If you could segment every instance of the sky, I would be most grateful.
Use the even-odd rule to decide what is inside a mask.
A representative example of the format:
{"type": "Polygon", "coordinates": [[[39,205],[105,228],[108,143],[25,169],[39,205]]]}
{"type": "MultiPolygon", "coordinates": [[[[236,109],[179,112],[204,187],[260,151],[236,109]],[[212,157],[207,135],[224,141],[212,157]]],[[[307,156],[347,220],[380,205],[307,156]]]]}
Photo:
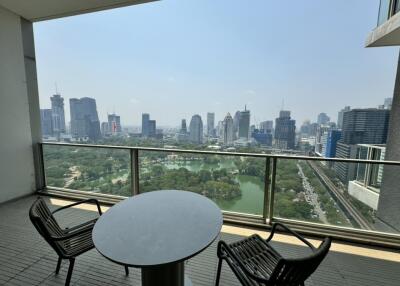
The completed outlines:
{"type": "Polygon", "coordinates": [[[319,112],[325,112],[335,121],[339,110],[348,105],[352,107],[375,107],[383,103],[384,98],[392,97],[398,53],[398,47],[365,48],[364,44],[368,34],[376,26],[379,0],[303,0],[299,1],[263,0],[165,0],[156,2],[34,23],[34,29],[39,89],[41,108],[49,108],[51,95],[57,90],[65,98],[66,120],[69,121],[69,98],[92,97],[96,99],[100,120],[105,122],[107,113],[115,112],[120,115],[122,125],[141,125],[141,113],[149,113],[159,126],[178,126],[183,118],[189,121],[193,114],[200,114],[205,125],[207,112],[216,112],[216,121],[223,119],[227,112],[233,114],[246,106],[251,112],[251,124],[275,119],[282,108],[292,111],[292,118],[297,119],[297,126],[307,119],[315,122],[319,112]]]}

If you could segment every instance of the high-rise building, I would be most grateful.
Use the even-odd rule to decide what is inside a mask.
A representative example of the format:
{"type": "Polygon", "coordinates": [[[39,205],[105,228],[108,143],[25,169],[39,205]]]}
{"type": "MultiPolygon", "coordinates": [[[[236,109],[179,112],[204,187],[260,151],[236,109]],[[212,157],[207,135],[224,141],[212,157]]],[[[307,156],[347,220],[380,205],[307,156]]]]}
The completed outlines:
{"type": "Polygon", "coordinates": [[[54,134],[58,136],[62,133],[66,132],[65,120],[64,107],[64,98],[59,94],[55,94],[50,98],[51,100],[52,120],[53,130],[54,134]]]}
{"type": "Polygon", "coordinates": [[[264,121],[260,123],[260,132],[262,133],[266,133],[264,134],[271,133],[272,135],[273,131],[273,121],[271,120],[267,120],[269,121],[264,121]]]}
{"type": "Polygon", "coordinates": [[[71,98],[70,101],[71,128],[71,134],[73,138],[80,141],[83,140],[91,140],[95,141],[101,137],[100,126],[95,99],[86,97],[79,99],[75,98],[71,98]]]}
{"type": "Polygon", "coordinates": [[[239,126],[238,135],[239,139],[242,139],[249,140],[250,132],[250,112],[245,106],[245,110],[240,112],[239,121],[239,126]]]}
{"type": "Polygon", "coordinates": [[[149,135],[149,125],[150,115],[147,113],[143,113],[142,116],[142,132],[141,132],[143,137],[148,137],[149,135]]]}
{"type": "Polygon", "coordinates": [[[233,145],[234,138],[233,119],[230,114],[231,113],[228,113],[225,118],[223,122],[223,141],[224,145],[230,146],[233,145]]]}
{"type": "Polygon", "coordinates": [[[177,140],[180,142],[186,142],[188,139],[188,135],[187,128],[186,119],[182,119],[181,123],[181,127],[179,133],[177,135],[177,140]]]}
{"type": "Polygon", "coordinates": [[[388,131],[388,126],[390,111],[383,109],[369,108],[367,109],[354,109],[344,113],[343,117],[342,134],[342,142],[346,144],[385,144],[388,131]]]}
{"type": "Polygon", "coordinates": [[[117,135],[121,134],[122,130],[120,120],[120,116],[119,116],[114,113],[112,114],[108,114],[108,133],[112,135],[117,135]]]}
{"type": "Polygon", "coordinates": [[[336,149],[337,143],[341,138],[342,134],[341,130],[329,130],[328,133],[327,137],[327,141],[325,150],[324,155],[325,153],[325,157],[332,158],[336,157],[336,149]]]}
{"type": "Polygon", "coordinates": [[[52,136],[53,134],[53,124],[52,109],[40,109],[41,125],[42,135],[45,136],[52,136]]]}
{"type": "Polygon", "coordinates": [[[155,137],[157,133],[156,130],[157,130],[156,127],[156,120],[149,120],[148,123],[148,137],[155,137]]]}
{"type": "Polygon", "coordinates": [[[209,113],[211,112],[207,113],[207,136],[210,138],[215,136],[215,126],[214,128],[215,120],[215,113],[209,113]]]}
{"type": "Polygon", "coordinates": [[[346,106],[346,107],[339,111],[338,113],[337,128],[341,129],[343,124],[343,117],[344,113],[351,110],[350,106],[346,106]]]}
{"type": "Polygon", "coordinates": [[[320,113],[319,115],[318,113],[317,122],[318,124],[322,125],[326,124],[330,121],[330,117],[325,113],[320,113]]]}
{"type": "Polygon", "coordinates": [[[384,101],[384,108],[387,109],[391,109],[392,105],[393,98],[385,98],[384,101]]]}
{"type": "MultiPolygon", "coordinates": [[[[386,142],[389,122],[390,110],[384,109],[369,108],[367,109],[353,109],[343,113],[342,135],[341,140],[337,143],[336,154],[336,158],[355,158],[357,144],[385,144],[386,142]]],[[[343,183],[348,183],[349,180],[353,180],[355,175],[355,165],[343,162],[335,162],[334,169],[343,183]]]]}
{"type": "Polygon", "coordinates": [[[296,125],[295,127],[296,121],[290,118],[290,111],[286,111],[282,110],[279,116],[275,121],[275,132],[274,136],[275,142],[275,147],[281,149],[295,149],[295,133],[296,125]]]}
{"type": "Polygon", "coordinates": [[[108,136],[109,134],[109,123],[107,122],[102,122],[101,125],[101,134],[104,136],[108,136]]]}
{"type": "Polygon", "coordinates": [[[189,133],[189,140],[193,143],[198,144],[202,144],[203,140],[203,123],[200,115],[197,114],[192,116],[189,127],[190,132],[189,133]]]}
{"type": "Polygon", "coordinates": [[[235,140],[239,138],[239,133],[238,135],[239,129],[239,123],[240,115],[240,111],[236,111],[236,112],[233,118],[234,124],[234,140],[235,140]]]}

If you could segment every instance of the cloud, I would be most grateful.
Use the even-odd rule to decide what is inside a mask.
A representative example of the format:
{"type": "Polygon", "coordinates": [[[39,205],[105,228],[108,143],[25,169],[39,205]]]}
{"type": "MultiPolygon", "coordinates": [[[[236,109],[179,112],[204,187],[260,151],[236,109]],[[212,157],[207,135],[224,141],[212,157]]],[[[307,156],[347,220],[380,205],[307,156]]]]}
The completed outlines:
{"type": "Polygon", "coordinates": [[[132,98],[129,100],[131,102],[129,103],[136,104],[140,102],[137,98],[132,98]]]}
{"type": "Polygon", "coordinates": [[[256,91],[252,89],[249,89],[245,91],[245,95],[255,95],[256,93],[256,91]]]}

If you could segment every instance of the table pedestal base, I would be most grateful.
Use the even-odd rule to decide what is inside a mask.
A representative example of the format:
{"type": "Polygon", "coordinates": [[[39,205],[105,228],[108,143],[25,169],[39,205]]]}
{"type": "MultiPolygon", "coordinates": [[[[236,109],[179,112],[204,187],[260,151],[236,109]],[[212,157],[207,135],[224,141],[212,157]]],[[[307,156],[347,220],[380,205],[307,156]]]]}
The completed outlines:
{"type": "Polygon", "coordinates": [[[158,266],[142,268],[142,275],[141,273],[142,281],[142,286],[161,286],[159,285],[168,286],[191,286],[192,284],[189,278],[185,276],[184,271],[184,262],[179,262],[181,263],[176,263],[158,266]]]}

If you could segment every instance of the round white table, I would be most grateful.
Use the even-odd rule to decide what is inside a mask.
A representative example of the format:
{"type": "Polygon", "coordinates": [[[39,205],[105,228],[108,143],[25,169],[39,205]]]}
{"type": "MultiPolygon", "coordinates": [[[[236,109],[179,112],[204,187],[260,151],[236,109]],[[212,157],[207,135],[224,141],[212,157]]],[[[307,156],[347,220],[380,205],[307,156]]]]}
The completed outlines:
{"type": "Polygon", "coordinates": [[[173,190],[165,190],[145,193],[127,199],[115,205],[102,215],[95,224],[93,232],[93,241],[96,248],[104,257],[116,263],[133,267],[140,267],[142,271],[142,286],[155,285],[172,286],[191,285],[190,281],[184,274],[184,261],[198,254],[210,245],[216,238],[220,232],[223,221],[222,214],[218,206],[211,200],[198,194],[190,192],[173,190]]]}

